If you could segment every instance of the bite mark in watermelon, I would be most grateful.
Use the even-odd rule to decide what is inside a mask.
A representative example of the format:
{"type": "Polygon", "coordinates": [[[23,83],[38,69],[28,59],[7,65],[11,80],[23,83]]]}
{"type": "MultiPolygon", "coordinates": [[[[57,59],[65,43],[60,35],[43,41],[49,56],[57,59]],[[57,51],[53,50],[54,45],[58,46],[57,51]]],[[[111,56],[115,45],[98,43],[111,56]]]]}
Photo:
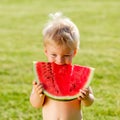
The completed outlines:
{"type": "Polygon", "coordinates": [[[69,100],[76,99],[78,96],[80,88],[81,89],[89,86],[92,77],[94,72],[94,68],[90,67],[83,66],[77,65],[58,65],[54,63],[46,62],[41,62],[37,61],[35,62],[34,63],[34,71],[38,81],[42,83],[44,88],[44,91],[43,91],[45,95],[54,99],[59,100],[69,100]]]}

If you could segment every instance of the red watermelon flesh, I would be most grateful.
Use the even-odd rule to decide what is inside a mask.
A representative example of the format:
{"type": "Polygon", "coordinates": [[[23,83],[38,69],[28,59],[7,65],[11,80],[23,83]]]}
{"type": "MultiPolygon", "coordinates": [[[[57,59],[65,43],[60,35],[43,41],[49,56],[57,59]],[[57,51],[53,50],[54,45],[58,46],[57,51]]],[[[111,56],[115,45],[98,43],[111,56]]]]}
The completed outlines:
{"type": "Polygon", "coordinates": [[[37,78],[38,81],[42,83],[44,88],[44,92],[47,96],[57,100],[70,100],[74,99],[78,97],[79,90],[83,88],[88,87],[89,84],[91,80],[91,78],[93,74],[94,68],[84,66],[76,65],[70,65],[72,64],[66,65],[58,65],[54,63],[46,62],[40,62],[36,61],[35,63],[34,61],[34,70],[36,74],[37,78]]]}

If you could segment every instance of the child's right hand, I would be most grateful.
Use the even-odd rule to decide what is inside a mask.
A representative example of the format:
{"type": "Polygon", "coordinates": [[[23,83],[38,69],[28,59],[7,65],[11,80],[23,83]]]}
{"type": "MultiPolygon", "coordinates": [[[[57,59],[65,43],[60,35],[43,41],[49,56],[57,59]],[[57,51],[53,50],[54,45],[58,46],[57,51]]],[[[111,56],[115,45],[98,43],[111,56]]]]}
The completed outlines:
{"type": "Polygon", "coordinates": [[[34,92],[40,96],[43,95],[43,85],[40,83],[35,82],[37,81],[33,81],[33,84],[34,92]]]}

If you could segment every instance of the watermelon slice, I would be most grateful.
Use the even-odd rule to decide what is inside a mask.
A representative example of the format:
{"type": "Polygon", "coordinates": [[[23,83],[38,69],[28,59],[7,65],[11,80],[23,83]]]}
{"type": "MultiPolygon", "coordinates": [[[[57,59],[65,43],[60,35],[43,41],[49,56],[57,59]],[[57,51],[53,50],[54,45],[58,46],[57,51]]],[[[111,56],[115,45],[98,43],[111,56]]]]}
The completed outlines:
{"type": "Polygon", "coordinates": [[[37,78],[37,80],[43,84],[44,90],[45,91],[43,91],[45,95],[54,99],[59,100],[70,100],[74,99],[78,97],[79,90],[83,88],[88,87],[89,84],[91,80],[94,70],[94,68],[84,66],[76,65],[70,65],[72,64],[66,65],[58,65],[54,63],[46,62],[41,62],[38,61],[34,62],[34,68],[35,74],[37,78]]]}

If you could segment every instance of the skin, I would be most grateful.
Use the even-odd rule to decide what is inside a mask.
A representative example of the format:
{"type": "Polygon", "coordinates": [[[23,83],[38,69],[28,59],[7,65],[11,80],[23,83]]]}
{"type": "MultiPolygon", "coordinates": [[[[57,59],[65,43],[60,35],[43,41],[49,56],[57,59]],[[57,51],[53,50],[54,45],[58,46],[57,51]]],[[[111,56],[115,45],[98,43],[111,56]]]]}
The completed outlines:
{"type": "MultiPolygon", "coordinates": [[[[34,80],[33,83],[33,89],[32,93],[30,97],[30,101],[33,107],[37,108],[41,108],[42,106],[42,110],[43,120],[82,120],[82,116],[81,105],[82,104],[85,106],[89,106],[93,103],[94,99],[93,93],[91,88],[90,87],[80,90],[79,95],[80,96],[76,99],[71,101],[60,101],[54,100],[48,97],[43,94],[43,89],[44,91],[42,84],[38,83],[37,84],[34,80]]],[[[45,49],[45,54],[47,57],[49,62],[55,62],[55,63],[60,65],[67,64],[71,64],[72,62],[72,60],[76,53],[76,50],[71,50],[66,47],[62,47],[55,45],[57,44],[52,44],[52,47],[51,45],[47,45],[45,49]]]]}

